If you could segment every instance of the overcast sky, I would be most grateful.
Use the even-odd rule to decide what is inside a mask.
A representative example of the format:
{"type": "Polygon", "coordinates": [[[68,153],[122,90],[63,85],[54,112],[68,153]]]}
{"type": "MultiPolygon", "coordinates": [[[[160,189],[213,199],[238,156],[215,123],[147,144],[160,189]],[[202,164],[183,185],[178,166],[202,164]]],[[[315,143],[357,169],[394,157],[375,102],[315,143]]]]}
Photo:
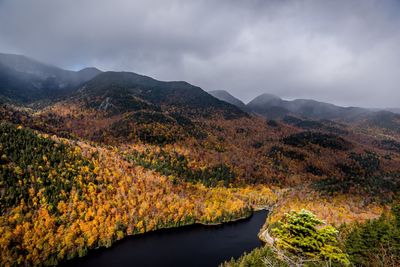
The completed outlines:
{"type": "Polygon", "coordinates": [[[87,66],[95,66],[103,70],[127,70],[147,75],[163,80],[185,80],[206,90],[225,89],[246,102],[265,91],[286,98],[311,98],[343,105],[353,105],[373,107],[400,107],[400,0],[336,0],[332,1],[314,0],[192,0],[145,0],[141,1],[123,0],[104,1],[100,0],[0,0],[0,51],[22,54],[69,69],[77,69],[87,66]]]}

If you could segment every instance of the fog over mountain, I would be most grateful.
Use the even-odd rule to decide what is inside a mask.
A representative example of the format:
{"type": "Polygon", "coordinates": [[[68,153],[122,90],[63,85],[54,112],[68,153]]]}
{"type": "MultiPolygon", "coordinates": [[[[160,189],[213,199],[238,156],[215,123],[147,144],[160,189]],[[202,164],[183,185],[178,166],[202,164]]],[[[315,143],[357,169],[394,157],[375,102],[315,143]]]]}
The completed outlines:
{"type": "Polygon", "coordinates": [[[209,91],[229,87],[229,92],[246,102],[265,92],[277,95],[285,99],[306,98],[347,106],[380,107],[398,107],[400,96],[400,49],[400,2],[395,0],[345,0],[331,1],[295,0],[209,1],[167,0],[131,1],[118,0],[110,2],[101,0],[63,1],[40,0],[36,1],[23,1],[1,0],[0,5],[0,52],[22,54],[67,69],[78,70],[87,66],[93,66],[103,70],[130,71],[141,73],[163,80],[183,80],[209,91]]]}
{"type": "Polygon", "coordinates": [[[43,100],[49,98],[66,96],[71,90],[85,82],[90,80],[102,72],[94,67],[86,68],[76,71],[65,70],[54,66],[45,64],[25,56],[0,53],[0,103],[2,99],[11,100],[27,103],[33,101],[43,100]]]}

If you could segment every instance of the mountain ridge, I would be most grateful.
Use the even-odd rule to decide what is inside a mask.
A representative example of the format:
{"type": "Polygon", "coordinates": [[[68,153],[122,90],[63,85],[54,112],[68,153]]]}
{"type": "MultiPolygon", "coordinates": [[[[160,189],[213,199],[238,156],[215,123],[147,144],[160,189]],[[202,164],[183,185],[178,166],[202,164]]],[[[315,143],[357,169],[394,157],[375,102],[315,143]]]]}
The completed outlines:
{"type": "Polygon", "coordinates": [[[102,72],[96,68],[85,68],[79,71],[75,71],[65,70],[61,68],[40,62],[36,60],[22,55],[8,54],[0,53],[0,94],[11,100],[24,103],[30,103],[39,100],[61,96],[68,92],[80,84],[86,82],[102,72]]]}
{"type": "MultiPolygon", "coordinates": [[[[109,103],[116,102],[113,106],[123,105],[127,105],[134,109],[141,108],[142,105],[152,105],[169,110],[174,109],[176,110],[183,109],[186,113],[195,115],[197,112],[204,111],[202,115],[207,115],[209,109],[222,112],[227,116],[246,116],[246,113],[235,106],[220,100],[210,95],[199,87],[190,84],[184,81],[160,81],[150,77],[131,72],[120,72],[108,71],[100,74],[83,84],[78,90],[76,95],[85,96],[91,104],[98,104],[108,100],[109,103]],[[135,107],[138,103],[139,107],[135,107]]],[[[122,111],[133,111],[128,108],[122,111]]]]}

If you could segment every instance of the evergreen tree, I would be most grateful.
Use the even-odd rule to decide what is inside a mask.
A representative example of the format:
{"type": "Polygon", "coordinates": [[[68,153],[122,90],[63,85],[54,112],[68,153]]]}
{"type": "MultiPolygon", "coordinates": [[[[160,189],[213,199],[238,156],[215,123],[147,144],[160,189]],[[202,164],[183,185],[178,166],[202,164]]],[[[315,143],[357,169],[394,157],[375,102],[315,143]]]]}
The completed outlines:
{"type": "Polygon", "coordinates": [[[320,261],[325,261],[339,263],[346,266],[350,264],[346,254],[339,248],[338,244],[337,235],[338,231],[334,227],[326,225],[312,213],[303,209],[299,212],[293,211],[287,214],[282,222],[276,227],[271,230],[276,239],[276,244],[277,248],[284,250],[298,262],[302,262],[311,260],[320,261]]]}

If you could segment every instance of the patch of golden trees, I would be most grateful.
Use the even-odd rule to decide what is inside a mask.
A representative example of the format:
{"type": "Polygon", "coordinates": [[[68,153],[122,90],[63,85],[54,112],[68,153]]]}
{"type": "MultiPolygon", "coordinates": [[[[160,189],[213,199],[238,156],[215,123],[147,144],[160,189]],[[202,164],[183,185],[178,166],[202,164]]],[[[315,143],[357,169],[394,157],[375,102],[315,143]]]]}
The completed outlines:
{"type": "MultiPolygon", "coordinates": [[[[252,205],[272,205],[276,200],[276,192],[264,186],[239,188],[230,188],[216,187],[211,189],[199,184],[181,183],[175,186],[169,178],[133,165],[122,158],[117,148],[94,147],[79,141],[75,146],[74,153],[81,153],[87,157],[93,168],[92,172],[84,166],[76,177],[77,186],[72,188],[67,199],[59,201],[54,209],[41,191],[30,190],[29,204],[22,200],[19,204],[2,213],[0,217],[0,251],[2,265],[8,266],[16,264],[21,265],[55,264],[61,261],[86,254],[89,249],[102,246],[108,246],[127,235],[137,234],[163,228],[195,223],[218,223],[249,215],[252,205]]],[[[66,140],[53,137],[55,141],[73,144],[66,140]]]]}

